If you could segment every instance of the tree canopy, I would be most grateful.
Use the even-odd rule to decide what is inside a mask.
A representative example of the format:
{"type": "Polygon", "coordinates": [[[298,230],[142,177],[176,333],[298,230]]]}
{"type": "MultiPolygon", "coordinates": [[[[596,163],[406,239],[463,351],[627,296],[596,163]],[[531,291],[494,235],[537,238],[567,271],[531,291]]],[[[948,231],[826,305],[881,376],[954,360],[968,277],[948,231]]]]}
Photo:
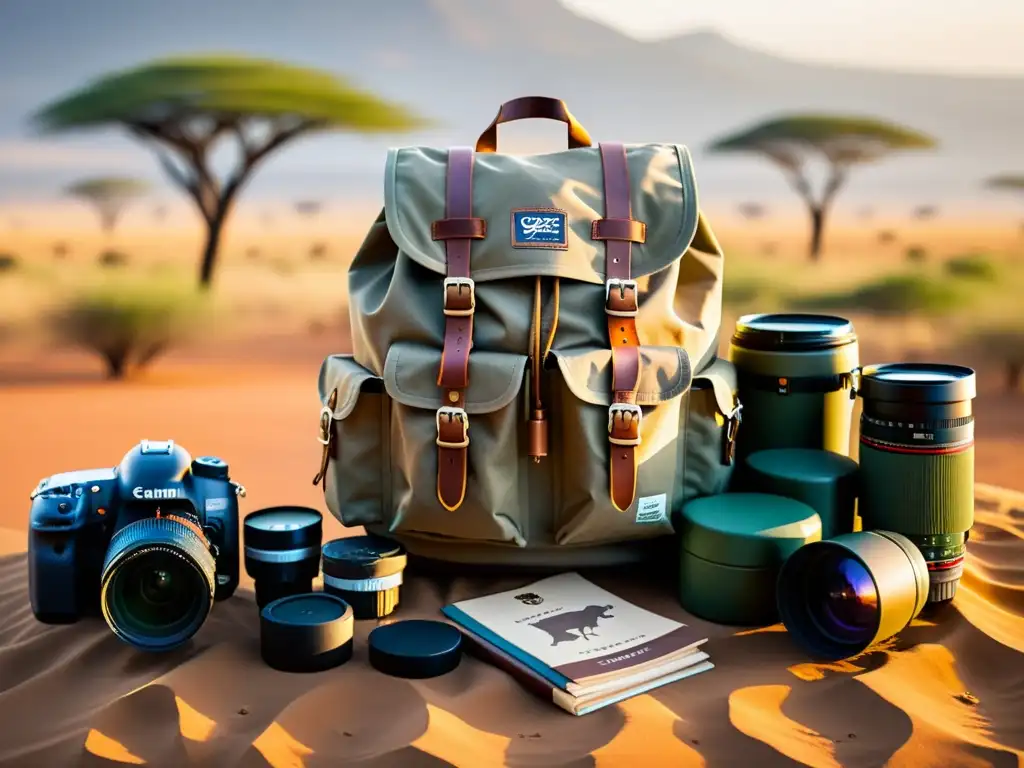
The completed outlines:
{"type": "Polygon", "coordinates": [[[133,199],[147,192],[151,188],[148,183],[140,179],[118,176],[106,176],[87,179],[75,183],[66,188],[66,194],[86,201],[93,205],[100,215],[102,228],[108,232],[113,230],[124,207],[133,199]]]}
{"type": "Polygon", "coordinates": [[[987,187],[994,189],[1011,190],[1024,192],[1024,173],[1018,174],[1009,174],[994,176],[987,179],[985,183],[987,187]]]}
{"type": "Polygon", "coordinates": [[[296,137],[319,130],[340,129],[362,133],[405,131],[429,124],[403,106],[385,101],[329,73],[266,59],[224,55],[206,55],[163,59],[101,77],[75,92],[41,108],[32,119],[42,133],[121,124],[134,135],[155,145],[162,165],[173,181],[190,195],[209,229],[200,272],[200,285],[210,284],[222,227],[236,197],[258,164],[271,152],[296,137]],[[210,166],[210,156],[216,142],[227,137],[236,143],[240,160],[234,171],[219,179],[210,166]]]}
{"type": "Polygon", "coordinates": [[[796,114],[771,119],[720,138],[711,143],[708,148],[712,153],[751,152],[764,156],[781,168],[794,188],[808,206],[812,220],[811,257],[815,260],[820,254],[821,240],[825,217],[836,194],[845,182],[851,166],[878,160],[895,151],[933,148],[936,144],[934,139],[913,129],[869,117],[816,114],[796,114]],[[815,193],[807,173],[807,163],[814,158],[823,160],[829,169],[821,192],[815,193]]]}

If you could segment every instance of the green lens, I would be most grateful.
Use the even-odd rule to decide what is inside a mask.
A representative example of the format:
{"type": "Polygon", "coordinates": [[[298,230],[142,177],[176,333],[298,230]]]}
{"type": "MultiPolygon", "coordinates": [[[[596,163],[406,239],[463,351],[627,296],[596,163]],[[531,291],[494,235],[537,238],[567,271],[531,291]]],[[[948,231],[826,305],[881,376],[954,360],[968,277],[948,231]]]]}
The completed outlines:
{"type": "Polygon", "coordinates": [[[168,650],[185,642],[201,627],[212,605],[215,580],[215,562],[205,543],[192,529],[174,519],[155,518],[134,522],[115,534],[109,546],[101,584],[101,602],[104,616],[112,630],[123,640],[141,649],[157,651],[168,650]]]}
{"type": "Polygon", "coordinates": [[[783,623],[796,643],[814,657],[825,660],[838,660],[859,654],[875,643],[893,636],[907,626],[920,612],[927,601],[929,586],[927,565],[919,549],[906,537],[886,531],[869,531],[839,535],[834,539],[806,544],[791,555],[781,569],[777,587],[778,610],[783,623]]]}

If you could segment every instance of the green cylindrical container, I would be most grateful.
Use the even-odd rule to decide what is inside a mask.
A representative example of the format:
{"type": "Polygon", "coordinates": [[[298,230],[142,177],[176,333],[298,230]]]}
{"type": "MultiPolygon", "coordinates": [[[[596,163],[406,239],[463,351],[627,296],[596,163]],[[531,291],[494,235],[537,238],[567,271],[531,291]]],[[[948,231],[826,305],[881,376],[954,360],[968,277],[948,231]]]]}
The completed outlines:
{"type": "Polygon", "coordinates": [[[682,508],[680,536],[680,603],[685,610],[705,620],[723,624],[749,626],[770,624],[777,620],[776,585],[779,568],[789,555],[805,544],[820,539],[820,520],[814,510],[801,502],[774,495],[743,493],[729,493],[692,500],[682,508]]]}
{"type": "Polygon", "coordinates": [[[780,569],[777,591],[779,616],[793,640],[815,659],[833,661],[857,655],[875,643],[891,637],[903,629],[921,612],[927,601],[929,586],[927,565],[919,549],[906,537],[888,531],[869,531],[841,535],[832,540],[813,543],[796,551],[780,569]]]}
{"type": "Polygon", "coordinates": [[[861,495],[860,510],[864,530],[881,529],[901,533],[922,550],[931,578],[930,602],[944,602],[953,599],[964,567],[967,537],[974,520],[974,422],[971,403],[976,395],[976,378],[974,370],[961,366],[921,363],[907,363],[866,366],[861,373],[858,392],[864,402],[860,428],[861,495]]]}
{"type": "Polygon", "coordinates": [[[828,539],[854,530],[859,466],[853,459],[833,452],[813,449],[774,449],[755,453],[747,457],[746,466],[750,491],[778,495],[804,502],[817,512],[821,520],[821,539],[828,539]]]}
{"type": "Polygon", "coordinates": [[[737,457],[742,460],[754,452],[777,448],[805,448],[826,450],[848,456],[854,402],[853,376],[860,362],[857,338],[851,321],[838,317],[808,314],[757,314],[740,317],[730,343],[729,357],[736,367],[743,422],[737,437],[737,457]]]}

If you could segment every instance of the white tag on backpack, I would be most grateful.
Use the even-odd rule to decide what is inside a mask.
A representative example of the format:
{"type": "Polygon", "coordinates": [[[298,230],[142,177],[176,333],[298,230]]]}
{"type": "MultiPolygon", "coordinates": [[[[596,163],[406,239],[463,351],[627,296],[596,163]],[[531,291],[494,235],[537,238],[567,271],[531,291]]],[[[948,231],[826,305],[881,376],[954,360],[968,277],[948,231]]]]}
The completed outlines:
{"type": "Polygon", "coordinates": [[[635,522],[638,524],[647,524],[658,523],[667,521],[667,494],[663,493],[657,495],[639,498],[637,506],[636,518],[635,522]]]}

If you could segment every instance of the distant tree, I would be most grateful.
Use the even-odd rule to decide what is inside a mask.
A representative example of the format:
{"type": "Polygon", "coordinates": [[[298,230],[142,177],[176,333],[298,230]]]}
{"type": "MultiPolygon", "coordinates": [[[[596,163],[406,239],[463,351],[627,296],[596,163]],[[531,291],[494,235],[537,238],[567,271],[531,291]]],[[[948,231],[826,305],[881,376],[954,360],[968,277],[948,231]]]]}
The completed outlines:
{"type": "Polygon", "coordinates": [[[102,231],[109,234],[114,230],[121,215],[128,204],[149,190],[149,184],[142,180],[127,177],[112,176],[87,179],[71,185],[65,190],[66,194],[80,199],[92,205],[99,214],[102,231]]]}
{"type": "Polygon", "coordinates": [[[738,206],[738,211],[745,219],[752,220],[756,220],[761,218],[765,215],[766,211],[763,205],[755,202],[748,202],[742,203],[738,206]]]}
{"type": "MultiPolygon", "coordinates": [[[[992,189],[1006,191],[1015,192],[1024,196],[1024,172],[1017,174],[1007,174],[990,177],[985,181],[985,185],[992,189]]],[[[1024,222],[1021,225],[1021,231],[1024,235],[1024,222]]]]}
{"type": "Polygon", "coordinates": [[[202,288],[210,287],[224,225],[238,195],[259,164],[275,150],[298,137],[320,130],[345,129],[363,133],[406,131],[425,123],[403,107],[359,90],[327,73],[268,60],[234,56],[195,56],[156,61],[108,75],[40,109],[33,119],[40,131],[49,132],[110,125],[120,126],[153,146],[168,176],[190,196],[201,214],[207,230],[198,281],[202,288]],[[211,157],[220,140],[229,136],[237,147],[240,162],[222,179],[212,169],[211,157]]]}
{"type": "Polygon", "coordinates": [[[315,200],[301,200],[294,203],[294,208],[297,214],[304,217],[312,218],[318,215],[322,209],[322,202],[315,200]]]}
{"type": "Polygon", "coordinates": [[[869,118],[807,114],[787,116],[766,121],[715,141],[708,148],[713,152],[752,152],[764,156],[782,169],[789,181],[808,207],[812,226],[809,253],[812,262],[821,257],[823,232],[827,216],[834,198],[847,179],[852,166],[876,161],[897,150],[930,148],[935,145],[934,140],[911,129],[869,118]],[[827,176],[822,190],[815,194],[808,174],[807,163],[816,156],[827,165],[827,176]]]}
{"type": "Polygon", "coordinates": [[[938,214],[938,210],[937,206],[925,204],[927,205],[921,205],[914,208],[911,215],[915,219],[923,221],[935,218],[938,214]]]}

